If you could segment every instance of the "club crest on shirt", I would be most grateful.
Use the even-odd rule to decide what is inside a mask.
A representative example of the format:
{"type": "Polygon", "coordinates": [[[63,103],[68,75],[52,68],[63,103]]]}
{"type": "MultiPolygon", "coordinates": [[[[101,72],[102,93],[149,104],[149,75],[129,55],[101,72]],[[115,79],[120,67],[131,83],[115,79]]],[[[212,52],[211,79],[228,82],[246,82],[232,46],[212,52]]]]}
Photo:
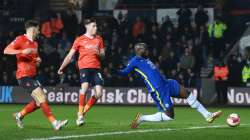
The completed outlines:
{"type": "Polygon", "coordinates": [[[168,108],[169,106],[168,102],[167,104],[166,102],[165,107],[168,108]]]}

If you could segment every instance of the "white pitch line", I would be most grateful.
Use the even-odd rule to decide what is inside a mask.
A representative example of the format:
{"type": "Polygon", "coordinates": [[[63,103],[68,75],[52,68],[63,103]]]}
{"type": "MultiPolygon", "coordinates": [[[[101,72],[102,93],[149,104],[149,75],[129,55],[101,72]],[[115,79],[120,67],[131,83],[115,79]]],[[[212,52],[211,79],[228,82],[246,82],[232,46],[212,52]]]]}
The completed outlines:
{"type": "MultiPolygon", "coordinates": [[[[96,133],[88,134],[76,135],[60,136],[56,136],[44,138],[31,138],[25,140],[55,140],[64,139],[81,138],[88,137],[105,136],[119,135],[126,134],[140,133],[155,132],[171,131],[188,130],[206,129],[209,128],[225,128],[229,126],[227,125],[215,125],[211,126],[198,126],[182,128],[173,128],[155,129],[138,130],[128,131],[124,131],[110,132],[96,133]]],[[[242,126],[250,126],[250,124],[239,124],[242,126]]]]}

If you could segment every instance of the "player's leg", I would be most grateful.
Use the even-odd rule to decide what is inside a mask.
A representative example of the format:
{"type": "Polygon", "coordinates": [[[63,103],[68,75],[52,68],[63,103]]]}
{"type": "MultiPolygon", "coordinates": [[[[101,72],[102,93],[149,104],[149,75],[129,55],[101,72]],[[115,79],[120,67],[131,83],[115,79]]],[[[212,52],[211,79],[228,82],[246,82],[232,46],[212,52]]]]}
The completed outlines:
{"type": "Polygon", "coordinates": [[[25,116],[33,112],[39,108],[36,104],[36,103],[33,99],[32,101],[25,105],[25,106],[20,112],[16,113],[15,114],[19,116],[19,117],[23,119],[25,116]]]}
{"type": "Polygon", "coordinates": [[[83,112],[85,104],[86,97],[86,93],[89,87],[90,79],[91,78],[90,75],[90,70],[88,69],[81,69],[80,72],[81,88],[81,90],[79,96],[79,101],[78,114],[81,115],[83,114],[83,112]]]}
{"type": "Polygon", "coordinates": [[[103,85],[104,81],[100,72],[100,70],[94,69],[93,72],[92,82],[94,86],[95,94],[91,96],[84,108],[83,114],[86,114],[96,102],[102,95],[103,85]]]}
{"type": "Polygon", "coordinates": [[[209,123],[213,122],[216,118],[220,116],[222,112],[220,110],[216,112],[213,113],[208,111],[197,99],[194,95],[187,91],[183,86],[179,85],[180,89],[179,87],[180,92],[179,90],[179,96],[180,98],[184,98],[187,99],[188,104],[193,108],[195,109],[202,114],[202,115],[209,123]]]}
{"type": "Polygon", "coordinates": [[[148,115],[143,115],[139,113],[137,113],[135,118],[131,124],[131,128],[137,128],[137,126],[143,122],[155,122],[166,121],[170,121],[174,119],[174,110],[172,102],[170,98],[169,94],[164,95],[160,96],[158,92],[159,91],[155,91],[157,92],[151,93],[151,96],[154,100],[158,109],[158,112],[154,114],[148,115]]]}
{"type": "MultiPolygon", "coordinates": [[[[23,123],[22,121],[25,116],[39,108],[36,104],[37,103],[33,100],[27,104],[20,112],[14,113],[13,112],[13,116],[15,119],[19,128],[23,128],[23,123]]],[[[22,78],[18,80],[19,85],[26,89],[27,91],[27,92],[31,93],[33,89],[31,88],[32,84],[33,84],[31,80],[28,79],[30,78],[22,78]]]]}
{"type": "Polygon", "coordinates": [[[32,97],[35,101],[37,106],[41,106],[40,107],[42,110],[47,119],[51,122],[52,125],[55,130],[59,130],[60,129],[68,123],[68,120],[62,120],[64,121],[56,120],[55,118],[51,111],[51,110],[47,102],[45,93],[44,92],[40,86],[38,87],[37,87],[33,90],[31,95],[32,97]]]}
{"type": "Polygon", "coordinates": [[[89,83],[87,82],[81,84],[81,88],[79,96],[79,101],[78,110],[78,114],[81,115],[83,114],[84,107],[86,103],[86,93],[89,87],[89,83]]]}
{"type": "Polygon", "coordinates": [[[83,114],[86,114],[92,107],[100,97],[102,94],[102,86],[101,85],[97,85],[94,87],[95,93],[94,91],[94,96],[93,94],[87,102],[84,108],[83,114]]]}
{"type": "Polygon", "coordinates": [[[89,87],[89,83],[87,82],[85,82],[81,84],[81,90],[79,96],[79,103],[77,117],[76,123],[79,127],[80,126],[84,124],[84,117],[83,112],[84,114],[84,109],[86,102],[86,93],[89,87]]]}
{"type": "Polygon", "coordinates": [[[81,88],[81,90],[79,96],[79,101],[78,110],[76,123],[79,127],[80,126],[84,124],[84,118],[83,114],[84,110],[84,107],[86,103],[86,93],[89,87],[90,79],[90,70],[88,69],[81,69],[80,72],[81,88]]]}
{"type": "Polygon", "coordinates": [[[13,112],[13,117],[14,117],[17,123],[17,125],[19,128],[23,128],[23,121],[22,121],[24,117],[30,113],[31,113],[37,109],[39,108],[37,107],[35,101],[32,101],[26,105],[20,112],[14,113],[13,112]]]}

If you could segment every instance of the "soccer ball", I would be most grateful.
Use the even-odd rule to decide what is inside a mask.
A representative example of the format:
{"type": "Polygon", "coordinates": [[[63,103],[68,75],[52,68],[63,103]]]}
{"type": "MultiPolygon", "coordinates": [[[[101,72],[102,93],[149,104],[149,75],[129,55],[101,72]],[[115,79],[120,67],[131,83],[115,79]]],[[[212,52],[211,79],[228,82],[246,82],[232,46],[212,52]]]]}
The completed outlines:
{"type": "Polygon", "coordinates": [[[234,113],[233,113],[228,116],[226,121],[229,126],[231,127],[235,127],[239,125],[240,123],[240,118],[238,114],[234,113]]]}

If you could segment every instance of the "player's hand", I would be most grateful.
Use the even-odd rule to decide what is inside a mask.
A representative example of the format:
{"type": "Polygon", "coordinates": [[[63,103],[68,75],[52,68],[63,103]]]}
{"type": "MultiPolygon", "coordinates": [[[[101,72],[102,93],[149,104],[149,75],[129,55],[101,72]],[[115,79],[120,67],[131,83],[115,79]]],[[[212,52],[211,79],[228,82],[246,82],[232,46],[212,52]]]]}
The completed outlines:
{"type": "Polygon", "coordinates": [[[59,69],[58,72],[59,75],[62,75],[63,74],[63,70],[61,69],[59,69]]]}
{"type": "Polygon", "coordinates": [[[28,54],[32,53],[34,49],[32,48],[28,48],[23,50],[22,49],[22,54],[28,54]]]}
{"type": "Polygon", "coordinates": [[[39,66],[42,61],[40,57],[37,57],[35,61],[36,61],[37,66],[39,66]]]}
{"type": "Polygon", "coordinates": [[[36,60],[37,63],[41,63],[42,61],[40,57],[37,57],[36,60]]]}

